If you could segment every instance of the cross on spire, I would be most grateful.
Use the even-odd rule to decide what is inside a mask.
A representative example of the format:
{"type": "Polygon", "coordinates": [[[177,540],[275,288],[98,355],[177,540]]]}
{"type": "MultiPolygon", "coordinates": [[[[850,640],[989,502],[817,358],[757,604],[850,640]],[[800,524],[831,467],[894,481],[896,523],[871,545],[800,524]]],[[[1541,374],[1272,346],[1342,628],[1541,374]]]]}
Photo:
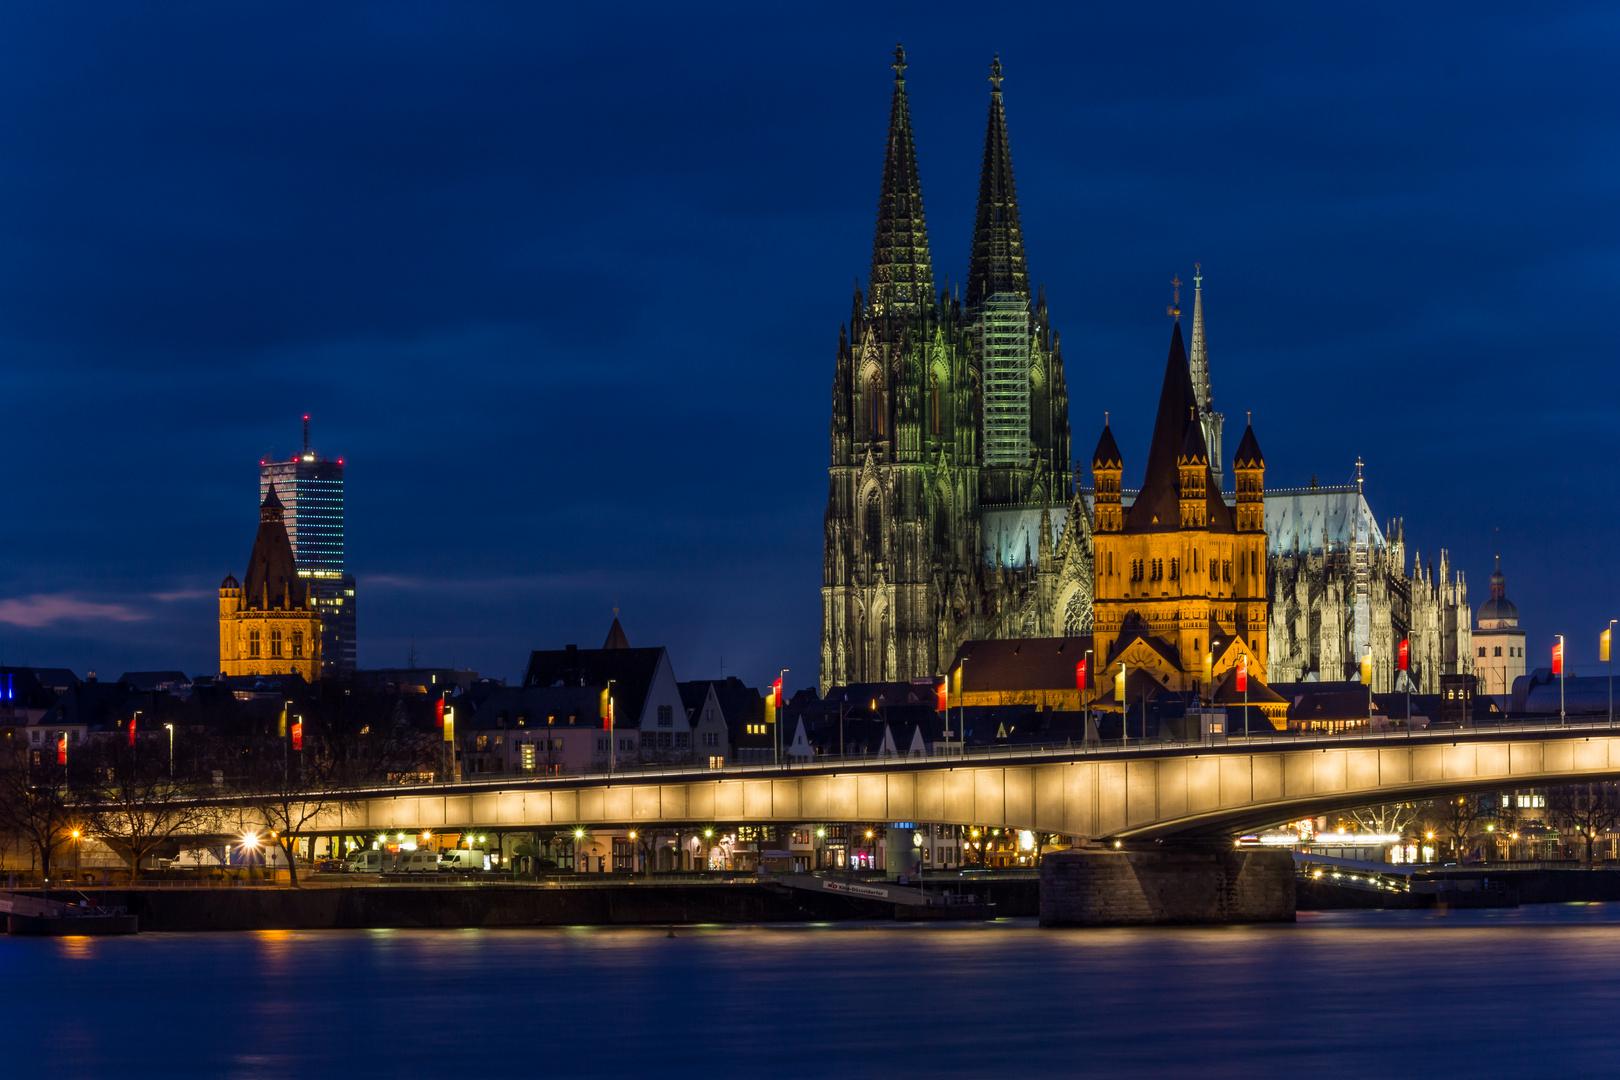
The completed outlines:
{"type": "Polygon", "coordinates": [[[895,52],[895,60],[891,66],[896,73],[896,82],[903,82],[904,76],[904,71],[908,65],[905,58],[903,44],[897,44],[895,52]]]}
{"type": "Polygon", "coordinates": [[[999,54],[993,58],[990,68],[991,73],[989,77],[992,87],[994,93],[1000,93],[1003,79],[1003,70],[999,60],[999,54]]]}
{"type": "Polygon", "coordinates": [[[1180,314],[1179,301],[1179,291],[1182,284],[1178,274],[1172,277],[1173,295],[1173,301],[1172,305],[1167,306],[1167,314],[1173,318],[1178,319],[1180,314]]]}

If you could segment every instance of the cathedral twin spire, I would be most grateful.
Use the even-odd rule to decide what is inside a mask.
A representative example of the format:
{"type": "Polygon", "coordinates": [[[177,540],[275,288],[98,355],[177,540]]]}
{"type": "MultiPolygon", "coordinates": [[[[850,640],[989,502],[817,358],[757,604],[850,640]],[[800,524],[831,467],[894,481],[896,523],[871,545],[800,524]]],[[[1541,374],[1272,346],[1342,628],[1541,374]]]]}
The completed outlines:
{"type": "MultiPolygon", "coordinates": [[[[932,303],[935,285],[904,73],[907,65],[903,48],[897,45],[894,63],[895,77],[871,268],[870,291],[875,310],[932,303]]],[[[970,307],[995,294],[1014,294],[1028,300],[1030,289],[1001,85],[1004,74],[998,57],[991,62],[991,98],[972,249],[965,300],[970,307]]]]}
{"type": "Polygon", "coordinates": [[[892,305],[903,308],[933,301],[934,280],[904,75],[907,65],[903,48],[897,45],[894,63],[895,79],[870,278],[870,290],[874,312],[880,312],[892,305]]]}
{"type": "Polygon", "coordinates": [[[1014,294],[1028,300],[1030,289],[1001,86],[1003,79],[1001,64],[998,57],[992,61],[990,79],[992,90],[969,274],[965,299],[969,308],[996,294],[1014,294]]]}

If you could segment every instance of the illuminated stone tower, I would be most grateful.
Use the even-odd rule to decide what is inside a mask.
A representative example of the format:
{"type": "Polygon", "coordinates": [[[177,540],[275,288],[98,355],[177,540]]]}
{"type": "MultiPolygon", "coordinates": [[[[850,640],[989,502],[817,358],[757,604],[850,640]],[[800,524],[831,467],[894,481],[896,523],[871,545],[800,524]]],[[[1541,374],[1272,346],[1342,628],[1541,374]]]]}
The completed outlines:
{"type": "Polygon", "coordinates": [[[1096,506],[1094,632],[1100,675],[1107,680],[1125,663],[1134,671],[1147,670],[1158,684],[1172,691],[1209,690],[1202,673],[1205,654],[1212,653],[1216,680],[1246,656],[1251,677],[1265,682],[1267,649],[1266,540],[1264,517],[1264,461],[1252,429],[1246,430],[1235,459],[1238,488],[1236,507],[1228,507],[1217,489],[1179,322],[1173,330],[1142,487],[1131,506],[1121,505],[1123,458],[1106,424],[1092,460],[1096,506]]]}
{"type": "Polygon", "coordinates": [[[828,503],[825,516],[821,687],[854,682],[896,680],[931,674],[954,649],[956,624],[971,620],[977,591],[980,372],[960,305],[936,293],[905,81],[904,49],[895,49],[895,75],[868,293],[855,293],[850,323],[840,334],[834,380],[828,503]]]}
{"type": "Polygon", "coordinates": [[[298,674],[311,683],[321,675],[321,622],[307,582],[299,577],[284,520],[284,509],[272,485],[260,507],[260,522],[245,576],[240,583],[228,574],[219,589],[219,628],[220,672],[226,675],[298,674]]]}

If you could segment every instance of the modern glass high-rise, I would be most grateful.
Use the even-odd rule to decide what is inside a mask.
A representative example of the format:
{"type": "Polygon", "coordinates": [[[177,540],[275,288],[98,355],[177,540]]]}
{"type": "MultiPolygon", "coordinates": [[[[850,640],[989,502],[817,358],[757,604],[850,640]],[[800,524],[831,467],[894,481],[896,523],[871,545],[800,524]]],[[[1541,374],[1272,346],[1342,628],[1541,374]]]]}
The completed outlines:
{"type": "Polygon", "coordinates": [[[308,415],[304,416],[304,449],[285,460],[261,460],[259,494],[261,503],[272,482],[284,509],[284,519],[299,576],[308,580],[322,620],[322,672],[330,676],[352,673],[356,666],[356,612],[354,579],[345,566],[345,510],[343,461],[321,457],[309,446],[308,415]]]}

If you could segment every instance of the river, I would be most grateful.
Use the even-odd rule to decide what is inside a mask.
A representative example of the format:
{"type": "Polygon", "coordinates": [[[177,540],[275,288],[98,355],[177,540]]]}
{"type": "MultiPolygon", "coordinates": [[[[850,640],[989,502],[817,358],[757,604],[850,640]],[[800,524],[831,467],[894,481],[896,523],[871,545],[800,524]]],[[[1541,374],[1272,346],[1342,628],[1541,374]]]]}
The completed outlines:
{"type": "Polygon", "coordinates": [[[152,934],[112,939],[0,939],[0,986],[7,1027],[7,1074],[19,1077],[615,1077],[752,1075],[773,1077],[1276,1076],[1609,1076],[1620,1070],[1620,903],[1459,912],[1303,912],[1295,925],[1206,929],[1042,930],[1023,920],[963,925],[843,924],[647,929],[361,931],[152,934]]]}

